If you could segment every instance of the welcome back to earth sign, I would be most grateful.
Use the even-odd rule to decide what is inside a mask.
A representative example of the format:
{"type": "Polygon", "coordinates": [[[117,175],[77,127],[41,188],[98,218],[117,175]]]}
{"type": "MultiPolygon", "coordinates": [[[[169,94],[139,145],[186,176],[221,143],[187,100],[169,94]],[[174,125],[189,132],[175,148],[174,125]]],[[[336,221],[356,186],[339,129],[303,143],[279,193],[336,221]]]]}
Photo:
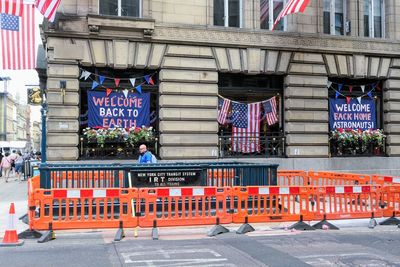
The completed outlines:
{"type": "Polygon", "coordinates": [[[330,129],[333,130],[338,128],[347,129],[360,129],[364,130],[375,129],[377,128],[376,121],[376,111],[375,102],[373,99],[369,99],[361,100],[360,104],[357,99],[351,99],[348,104],[345,99],[332,99],[332,97],[329,101],[330,109],[330,129]]]}

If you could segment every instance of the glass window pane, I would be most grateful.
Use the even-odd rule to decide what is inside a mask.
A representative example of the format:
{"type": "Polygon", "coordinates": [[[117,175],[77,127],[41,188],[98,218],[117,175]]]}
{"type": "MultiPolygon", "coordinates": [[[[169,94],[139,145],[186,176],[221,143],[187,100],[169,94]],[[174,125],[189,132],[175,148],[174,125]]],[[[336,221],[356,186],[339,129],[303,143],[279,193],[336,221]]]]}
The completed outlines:
{"type": "Polygon", "coordinates": [[[224,0],[214,0],[214,25],[220,26],[224,26],[224,0]]]}
{"type": "MultiPolygon", "coordinates": [[[[283,0],[274,0],[273,3],[274,8],[273,13],[273,20],[275,23],[275,21],[279,15],[283,8],[283,0]]],[[[277,26],[276,25],[276,30],[280,30],[283,31],[284,29],[284,18],[282,18],[279,22],[277,26]]]]}
{"type": "Polygon", "coordinates": [[[269,29],[269,0],[261,0],[260,3],[260,28],[263,29],[269,29]]]}
{"type": "Polygon", "coordinates": [[[369,37],[370,36],[369,27],[370,27],[369,23],[370,11],[370,7],[369,0],[364,0],[364,35],[365,37],[369,37]]]}
{"type": "Polygon", "coordinates": [[[373,13],[374,17],[374,37],[378,37],[378,38],[382,37],[382,11],[381,0],[373,0],[374,2],[373,6],[374,10],[373,13]]]}
{"type": "Polygon", "coordinates": [[[99,13],[103,15],[118,15],[118,2],[117,0],[113,1],[107,0],[100,0],[99,3],[99,13]]]}
{"type": "Polygon", "coordinates": [[[126,16],[139,17],[140,13],[140,0],[121,0],[121,14],[122,16],[126,16]]]}
{"type": "Polygon", "coordinates": [[[323,29],[325,34],[330,34],[330,0],[324,0],[323,3],[323,29]]]}
{"type": "Polygon", "coordinates": [[[343,28],[344,30],[343,23],[343,0],[335,0],[335,34],[338,35],[343,35],[344,33],[343,28]]]}
{"type": "Polygon", "coordinates": [[[240,27],[240,0],[229,0],[228,4],[229,20],[229,27],[240,27]]]}

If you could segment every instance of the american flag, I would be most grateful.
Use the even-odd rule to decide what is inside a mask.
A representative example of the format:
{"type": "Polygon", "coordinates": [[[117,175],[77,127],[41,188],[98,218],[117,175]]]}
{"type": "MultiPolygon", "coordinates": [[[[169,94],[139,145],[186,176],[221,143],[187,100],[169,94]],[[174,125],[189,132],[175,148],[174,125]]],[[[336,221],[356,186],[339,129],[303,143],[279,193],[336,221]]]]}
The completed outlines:
{"type": "Polygon", "coordinates": [[[265,115],[268,125],[272,125],[278,122],[277,110],[276,97],[272,97],[272,98],[268,100],[263,103],[265,115]]]}
{"type": "Polygon", "coordinates": [[[311,0],[289,0],[275,21],[273,28],[273,31],[277,25],[282,17],[286,16],[286,15],[300,12],[303,13],[308,5],[310,1],[311,0]]]}
{"type": "Polygon", "coordinates": [[[56,12],[57,9],[61,1],[62,0],[36,0],[35,4],[38,9],[42,15],[43,14],[48,20],[48,21],[53,22],[55,18],[56,12]]]}
{"type": "MultiPolygon", "coordinates": [[[[261,25],[264,25],[268,23],[269,17],[269,0],[261,0],[260,5],[260,21],[261,25]]],[[[273,0],[273,4],[274,8],[273,11],[273,16],[279,15],[279,10],[281,10],[283,6],[283,0],[278,1],[280,2],[274,1],[273,0]]]]}
{"type": "Polygon", "coordinates": [[[18,16],[22,16],[23,8],[23,0],[0,0],[0,13],[18,16]]]}
{"type": "Polygon", "coordinates": [[[245,104],[232,102],[232,149],[234,152],[251,153],[256,151],[260,153],[260,110],[261,104],[259,103],[245,104]]]}
{"type": "Polygon", "coordinates": [[[15,70],[28,69],[34,69],[36,65],[35,27],[34,6],[32,5],[24,5],[22,17],[6,14],[0,14],[1,50],[2,69],[11,69],[15,70]]]}
{"type": "Polygon", "coordinates": [[[220,124],[223,125],[227,122],[226,121],[230,105],[231,101],[229,99],[225,99],[219,98],[219,106],[218,115],[218,119],[217,119],[220,124]]]}

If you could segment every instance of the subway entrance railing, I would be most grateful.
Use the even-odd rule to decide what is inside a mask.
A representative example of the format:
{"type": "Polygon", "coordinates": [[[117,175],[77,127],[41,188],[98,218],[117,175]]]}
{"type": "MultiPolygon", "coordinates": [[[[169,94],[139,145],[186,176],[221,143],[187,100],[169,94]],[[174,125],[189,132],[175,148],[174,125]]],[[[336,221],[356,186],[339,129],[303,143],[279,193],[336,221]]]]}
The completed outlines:
{"type": "MultiPolygon", "coordinates": [[[[277,171],[277,165],[224,162],[222,163],[201,163],[159,164],[150,166],[136,165],[128,165],[108,166],[99,164],[90,166],[53,164],[41,169],[43,175],[34,177],[28,181],[29,190],[28,211],[30,230],[46,230],[92,228],[154,227],[192,225],[217,225],[235,223],[285,222],[299,222],[293,226],[302,229],[315,229],[304,221],[320,221],[344,219],[389,217],[390,223],[399,224],[395,217],[400,215],[400,179],[395,177],[344,173],[304,171],[277,171]],[[186,173],[184,178],[193,179],[194,184],[165,184],[153,181],[162,174],[169,178],[168,173],[175,173],[173,178],[186,173]],[[143,177],[152,182],[146,187],[143,177]]],[[[174,180],[173,182],[186,182],[174,180]]],[[[217,229],[213,234],[219,233],[217,229]]]]}

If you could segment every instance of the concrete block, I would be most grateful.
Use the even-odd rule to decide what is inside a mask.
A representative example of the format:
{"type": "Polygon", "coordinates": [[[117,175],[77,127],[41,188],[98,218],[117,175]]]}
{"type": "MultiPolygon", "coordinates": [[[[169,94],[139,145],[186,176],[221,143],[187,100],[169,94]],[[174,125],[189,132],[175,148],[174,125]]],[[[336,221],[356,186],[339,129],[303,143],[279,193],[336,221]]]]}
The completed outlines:
{"type": "Polygon", "coordinates": [[[217,146],[218,144],[218,135],[216,134],[162,134],[160,137],[160,143],[161,145],[165,145],[172,146],[170,145],[179,146],[181,145],[186,146],[194,145],[211,146],[217,146]]]}
{"type": "Polygon", "coordinates": [[[49,133],[59,132],[63,133],[68,132],[76,132],[76,134],[79,130],[79,124],[78,120],[64,120],[52,119],[48,119],[47,122],[47,129],[49,133]]]}
{"type": "Polygon", "coordinates": [[[400,67],[400,58],[393,58],[392,61],[392,67],[400,67]]]}
{"type": "Polygon", "coordinates": [[[398,146],[391,146],[387,147],[386,151],[389,157],[390,156],[400,156],[400,145],[398,146]]]}
{"type": "Polygon", "coordinates": [[[201,147],[191,146],[186,147],[178,146],[162,146],[160,149],[160,154],[162,159],[214,159],[218,157],[218,147],[216,146],[201,147]]]}
{"type": "Polygon", "coordinates": [[[325,134],[287,134],[286,138],[286,142],[289,146],[298,145],[306,145],[304,144],[311,145],[316,145],[316,146],[320,145],[324,146],[328,144],[328,135],[327,133],[325,134]]]}
{"type": "Polygon", "coordinates": [[[92,51],[93,62],[96,66],[101,67],[106,66],[107,62],[106,53],[106,49],[104,40],[90,40],[92,51]]]}
{"type": "Polygon", "coordinates": [[[285,84],[288,86],[306,86],[304,87],[311,86],[322,86],[320,87],[326,86],[327,82],[327,77],[325,76],[316,76],[298,75],[289,75],[285,77],[285,84]]]}
{"type": "Polygon", "coordinates": [[[311,122],[315,121],[316,122],[328,122],[329,113],[326,111],[301,111],[295,110],[297,111],[290,111],[290,110],[285,112],[285,120],[288,122],[294,122],[298,121],[311,122]]]}
{"type": "Polygon", "coordinates": [[[400,100],[400,91],[388,91],[384,92],[384,99],[390,101],[394,100],[395,101],[400,100]]]}
{"type": "Polygon", "coordinates": [[[400,135],[390,134],[391,135],[387,135],[387,139],[386,140],[387,144],[391,146],[395,145],[399,145],[400,147],[400,135]]]}
{"type": "Polygon", "coordinates": [[[77,147],[57,147],[49,146],[47,149],[47,159],[50,161],[63,161],[61,160],[72,161],[77,160],[79,156],[79,152],[77,147]]]}
{"type": "Polygon", "coordinates": [[[392,68],[391,67],[388,74],[388,78],[395,78],[400,79],[400,69],[392,68]]]}
{"type": "Polygon", "coordinates": [[[215,119],[215,122],[209,122],[205,121],[200,123],[197,121],[160,121],[160,125],[159,125],[161,133],[217,133],[218,131],[218,123],[215,119]]]}
{"type": "Polygon", "coordinates": [[[346,56],[342,55],[336,55],[336,59],[338,63],[339,71],[339,75],[342,76],[349,76],[349,72],[348,69],[346,56]]]}
{"type": "Polygon", "coordinates": [[[255,48],[247,48],[247,71],[250,73],[258,74],[260,72],[261,62],[261,49],[255,48]]]}
{"type": "Polygon", "coordinates": [[[50,91],[60,91],[60,80],[65,80],[66,82],[66,90],[78,92],[79,90],[79,80],[77,79],[58,78],[48,78],[47,81],[47,89],[50,91]]]}
{"type": "Polygon", "coordinates": [[[290,86],[285,88],[285,96],[289,97],[293,97],[318,98],[322,98],[327,99],[328,97],[328,89],[326,88],[322,88],[302,87],[294,87],[290,86]]]}
{"type": "Polygon", "coordinates": [[[71,60],[82,60],[83,58],[83,47],[77,44],[69,44],[63,43],[61,44],[56,44],[58,45],[54,47],[54,59],[59,59],[64,60],[62,59],[71,60]]]}
{"type": "Polygon", "coordinates": [[[387,134],[400,134],[400,124],[385,124],[384,127],[384,132],[387,134]]]}
{"type": "Polygon", "coordinates": [[[378,76],[384,78],[386,78],[388,75],[389,70],[391,62],[391,59],[389,58],[381,58],[381,62],[379,71],[378,76]]]}
{"type": "Polygon", "coordinates": [[[285,131],[288,133],[328,133],[329,129],[329,125],[326,123],[322,123],[296,122],[289,122],[291,123],[286,123],[285,127],[285,131]]]}
{"type": "Polygon", "coordinates": [[[173,56],[180,56],[197,57],[213,58],[213,53],[210,47],[193,46],[181,45],[168,45],[166,55],[173,56]]]}
{"type": "Polygon", "coordinates": [[[218,104],[218,98],[214,96],[195,96],[173,95],[161,95],[159,99],[159,103],[160,107],[203,107],[203,108],[207,107],[214,108],[216,109],[218,104]]]}
{"type": "Polygon", "coordinates": [[[159,78],[160,82],[165,81],[181,81],[190,82],[211,83],[217,83],[218,81],[218,73],[216,72],[208,71],[204,71],[182,70],[172,70],[162,69],[160,72],[159,78]]]}
{"type": "Polygon", "coordinates": [[[125,40],[113,40],[113,46],[114,64],[114,68],[120,69],[124,69],[127,68],[128,64],[127,50],[128,52],[129,50],[129,41],[125,40]]]}
{"type": "Polygon", "coordinates": [[[400,114],[394,113],[387,113],[389,114],[384,114],[386,115],[385,117],[385,121],[389,123],[394,123],[392,122],[396,123],[400,122],[400,114]]]}
{"type": "Polygon", "coordinates": [[[369,69],[368,76],[371,77],[377,77],[378,75],[379,66],[380,58],[376,57],[370,57],[369,60],[369,69]]]}
{"type": "Polygon", "coordinates": [[[79,138],[78,134],[70,133],[62,133],[64,134],[58,133],[47,133],[47,144],[48,146],[71,147],[78,146],[79,144],[79,138]]]}
{"type": "Polygon", "coordinates": [[[143,68],[147,66],[148,60],[150,54],[151,48],[151,44],[149,43],[137,43],[135,59],[136,59],[135,62],[134,66],[137,68],[143,68]]]}
{"type": "Polygon", "coordinates": [[[57,118],[58,119],[78,119],[79,115],[79,107],[75,106],[55,106],[49,105],[48,110],[48,114],[47,114],[49,119],[57,118]]]}
{"type": "Polygon", "coordinates": [[[279,53],[279,51],[268,51],[266,52],[265,67],[265,72],[268,73],[275,73],[277,69],[279,53]]]}
{"type": "Polygon", "coordinates": [[[227,51],[225,48],[213,48],[213,50],[217,65],[219,71],[224,72],[226,72],[230,70],[230,66],[228,58],[227,51]]]}
{"type": "Polygon", "coordinates": [[[388,81],[387,79],[385,86],[386,84],[386,88],[391,89],[400,89],[400,80],[389,79],[388,81]]]}
{"type": "Polygon", "coordinates": [[[208,58],[193,58],[185,57],[187,58],[181,57],[165,57],[164,61],[162,65],[163,68],[182,69],[208,70],[211,70],[216,71],[217,67],[214,59],[208,58]]]}
{"type": "Polygon", "coordinates": [[[228,61],[230,66],[230,71],[233,72],[240,72],[242,71],[241,64],[240,52],[239,49],[227,49],[229,58],[228,57],[228,61]]]}
{"type": "Polygon", "coordinates": [[[290,66],[289,73],[293,73],[310,74],[321,74],[326,75],[326,70],[325,65],[310,64],[292,63],[290,66]]]}
{"type": "Polygon", "coordinates": [[[316,63],[324,64],[324,60],[323,59],[322,54],[314,53],[306,53],[296,52],[293,57],[293,61],[303,62],[316,63]]]}
{"type": "Polygon", "coordinates": [[[288,71],[288,69],[291,58],[292,53],[290,52],[280,52],[280,57],[278,61],[277,70],[278,73],[287,73],[288,71]]]}
{"type": "Polygon", "coordinates": [[[135,62],[136,52],[136,43],[134,42],[129,42],[128,53],[127,57],[128,59],[128,67],[130,67],[130,68],[134,66],[135,62]]]}
{"type": "Polygon", "coordinates": [[[295,109],[314,110],[328,110],[328,101],[326,100],[312,99],[286,99],[285,102],[285,108],[288,109],[295,109]]]}
{"type": "Polygon", "coordinates": [[[336,64],[335,56],[333,55],[325,54],[327,55],[324,55],[327,66],[328,74],[335,76],[337,76],[339,74],[337,69],[336,64]]]}
{"type": "Polygon", "coordinates": [[[387,112],[399,112],[400,110],[400,102],[396,102],[390,101],[392,102],[388,102],[384,104],[384,111],[387,112]]]}
{"type": "Polygon", "coordinates": [[[217,117],[217,110],[216,108],[210,109],[205,109],[185,108],[161,108],[160,111],[160,115],[159,115],[161,120],[196,120],[196,119],[200,121],[205,120],[211,121],[216,119],[217,117]]]}
{"type": "Polygon", "coordinates": [[[163,59],[166,48],[166,45],[164,44],[153,44],[152,47],[151,55],[148,63],[148,67],[151,69],[158,69],[161,65],[162,59],[163,59]]]}
{"type": "Polygon", "coordinates": [[[47,101],[49,105],[57,104],[60,105],[79,105],[80,98],[78,93],[77,92],[73,92],[67,91],[66,90],[64,98],[63,96],[60,89],[58,89],[58,92],[53,90],[48,92],[47,95],[47,101]]]}
{"type": "Polygon", "coordinates": [[[48,73],[48,77],[53,78],[57,77],[64,78],[77,78],[79,74],[79,69],[77,65],[73,65],[53,64],[48,64],[48,68],[47,73],[48,73]]]}
{"type": "Polygon", "coordinates": [[[73,39],[73,40],[77,45],[81,47],[82,55],[82,59],[80,63],[83,65],[88,66],[92,65],[93,63],[90,49],[89,42],[90,41],[83,39],[73,39]]]}
{"type": "Polygon", "coordinates": [[[290,157],[328,157],[329,153],[329,151],[328,146],[316,146],[312,145],[314,146],[287,146],[286,148],[287,156],[290,157]]]}
{"type": "Polygon", "coordinates": [[[161,94],[180,94],[201,95],[217,95],[218,93],[218,85],[216,84],[194,83],[190,83],[168,82],[162,82],[160,83],[160,87],[159,89],[161,94]]]}

